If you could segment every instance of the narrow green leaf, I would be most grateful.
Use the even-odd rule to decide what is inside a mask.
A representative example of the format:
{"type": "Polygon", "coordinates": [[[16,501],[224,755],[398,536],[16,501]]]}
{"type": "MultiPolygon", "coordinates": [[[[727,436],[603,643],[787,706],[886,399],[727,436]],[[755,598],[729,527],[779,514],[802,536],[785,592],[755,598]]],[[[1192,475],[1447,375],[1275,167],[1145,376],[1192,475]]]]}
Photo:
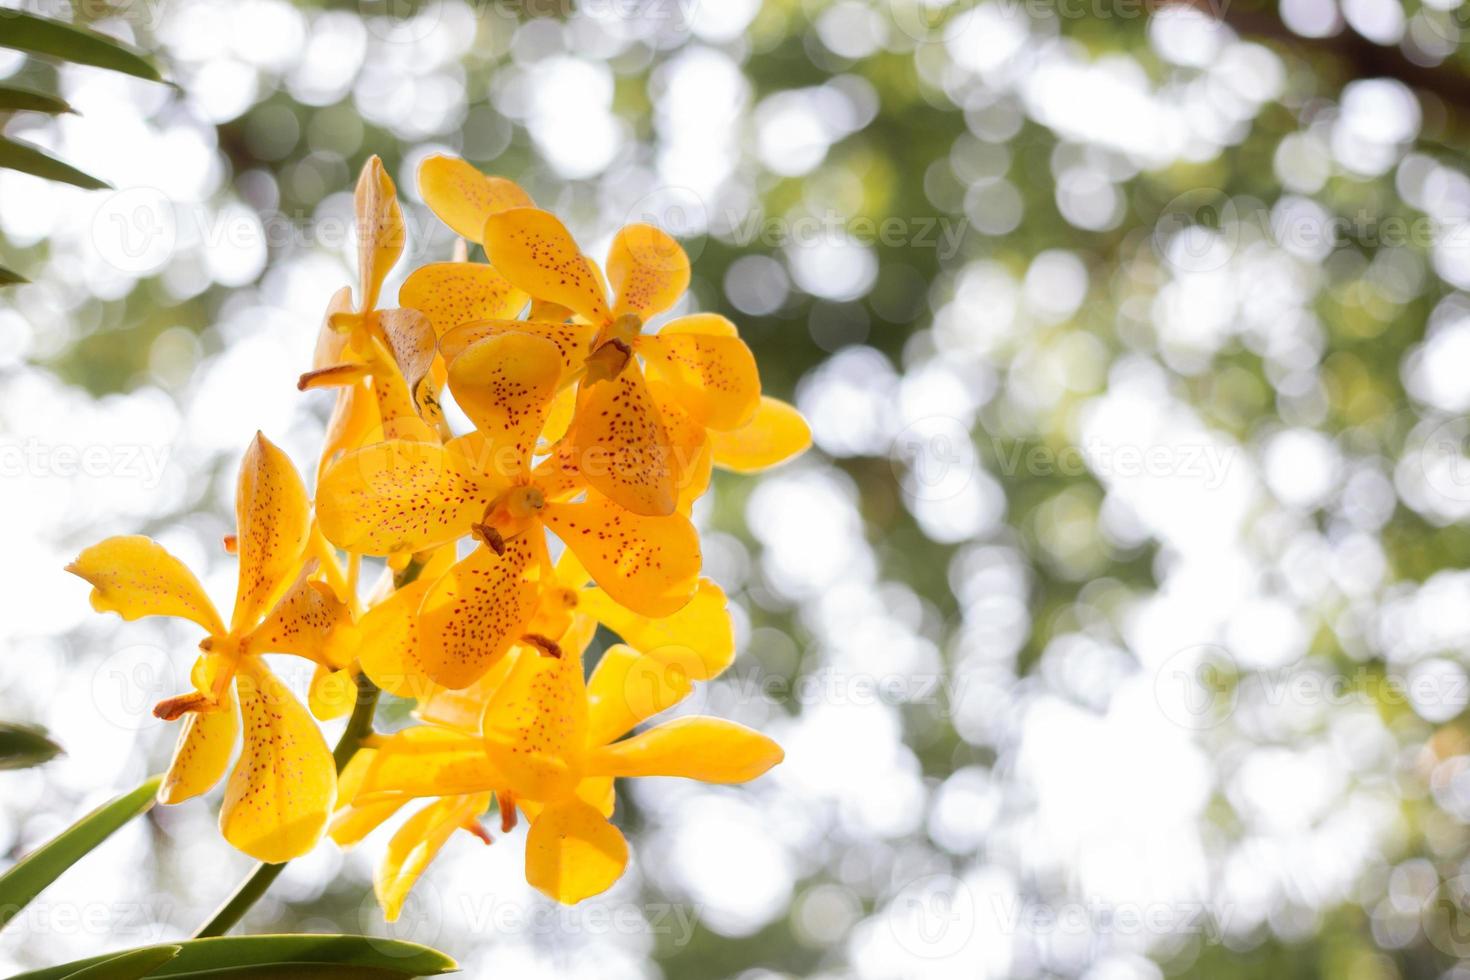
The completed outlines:
{"type": "Polygon", "coordinates": [[[155,776],[137,788],[98,808],[21,860],[0,876],[0,928],[9,923],[19,911],[65,871],[132,818],[146,811],[153,805],[162,776],[155,776]]]}
{"type": "MultiPolygon", "coordinates": [[[[0,169],[12,169],[32,174],[46,179],[63,182],[87,189],[107,189],[110,185],[70,166],[37,147],[28,143],[0,136],[0,169]]],[[[4,18],[0,18],[0,26],[3,26],[4,18]]]]}
{"type": "MultiPolygon", "coordinates": [[[[34,111],[52,114],[71,113],[76,112],[66,101],[52,94],[15,86],[0,85],[0,111],[34,111]]],[[[4,17],[0,17],[1,24],[4,17]]]]}
{"type": "MultiPolygon", "coordinates": [[[[185,941],[177,945],[179,954],[145,975],[151,978],[270,978],[276,980],[338,978],[397,980],[441,975],[459,970],[457,964],[445,954],[417,944],[380,938],[344,935],[263,935],[259,936],[215,937],[185,941]]],[[[108,955],[13,976],[10,980],[68,980],[81,970],[107,963],[108,955]]]]}
{"type": "MultiPolygon", "coordinates": [[[[0,722],[0,770],[26,768],[42,764],[62,752],[62,748],[49,738],[43,729],[28,725],[0,722]]],[[[0,270],[0,284],[5,284],[4,270],[0,270]]]]}
{"type": "Polygon", "coordinates": [[[91,966],[87,966],[65,976],[64,980],[137,980],[150,976],[157,968],[173,959],[179,954],[181,947],[177,945],[162,945],[137,949],[107,958],[91,966]]]}
{"type": "Polygon", "coordinates": [[[0,46],[59,58],[69,61],[116,71],[153,81],[163,81],[157,69],[139,52],[126,44],[89,29],[8,8],[0,11],[0,46]]]}
{"type": "Polygon", "coordinates": [[[13,271],[0,265],[0,287],[4,286],[30,282],[26,278],[13,271]]]}

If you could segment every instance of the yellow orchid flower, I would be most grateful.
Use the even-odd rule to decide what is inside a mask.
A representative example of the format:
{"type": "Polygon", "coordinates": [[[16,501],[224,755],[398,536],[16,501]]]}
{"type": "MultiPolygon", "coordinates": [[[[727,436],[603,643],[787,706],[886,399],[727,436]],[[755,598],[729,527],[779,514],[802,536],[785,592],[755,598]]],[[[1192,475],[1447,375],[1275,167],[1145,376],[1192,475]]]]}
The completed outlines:
{"type": "Polygon", "coordinates": [[[303,374],[297,384],[301,390],[350,387],[369,379],[379,409],[382,437],[436,441],[442,420],[433,386],[423,384],[436,356],[436,334],[427,314],[411,307],[380,310],[376,307],[385,279],[402,254],[407,234],[395,187],[378,157],[372,156],[363,168],[354,194],[359,276],[358,299],[354,307],[350,290],[345,287],[332,297],[319,336],[311,370],[303,374]]]}
{"type": "Polygon", "coordinates": [[[265,653],[295,654],[334,670],[346,665],[330,659],[332,631],[348,621],[348,609],[326,584],[312,580],[306,553],[310,531],[310,502],[298,472],[280,449],[257,433],[242,462],[236,498],[239,571],[235,605],[228,629],[195,576],[175,557],[145,536],[113,537],[87,549],[66,569],[92,584],[91,603],[99,611],[115,611],[127,620],[156,615],[186,618],[207,631],[192,675],[195,691],[160,702],[154,713],[165,720],[185,719],[174,757],[159,793],[160,802],[177,803],[209,791],[224,774],[243,725],[244,748],[229,777],[220,818],[221,832],[235,847],[264,862],[281,862],[308,852],[322,835],[336,794],[334,758],[308,712],[259,657],[265,653]]]}
{"type": "Polygon", "coordinates": [[[717,783],[741,783],[754,779],[782,760],[782,750],[766,736],[733,722],[691,715],[663,723],[626,739],[621,737],[644,720],[679,703],[692,689],[688,679],[628,647],[619,644],[605,651],[590,679],[583,681],[580,645],[563,648],[559,657],[524,649],[486,709],[483,728],[487,756],[530,821],[526,850],[527,881],[550,898],[570,904],[607,890],[620,876],[627,862],[627,844],[611,822],[614,779],[635,776],[679,776],[717,783]]]}
{"type": "Polygon", "coordinates": [[[654,517],[672,513],[679,507],[678,467],[670,461],[675,448],[666,415],[678,411],[695,430],[736,430],[750,422],[760,405],[760,381],[753,357],[731,322],[711,313],[676,318],[655,334],[643,334],[645,322],[675,305],[690,281],[689,259],[675,240],[652,225],[625,226],[614,239],[607,261],[607,282],[555,215],[524,206],[492,213],[486,218],[483,239],[491,264],[514,285],[558,312],[569,311],[576,320],[486,321],[459,327],[445,336],[441,346],[453,347],[505,329],[552,339],[564,359],[565,381],[580,380],[569,435],[576,465],[591,486],[633,513],[654,517]],[[652,391],[644,368],[662,383],[652,391]]]}
{"type": "Polygon", "coordinates": [[[544,531],[555,533],[617,601],[646,616],[671,616],[694,596],[701,561],[697,533],[684,514],[651,517],[635,514],[572,480],[556,465],[531,466],[532,453],[560,375],[560,358],[553,344],[543,337],[508,331],[480,339],[451,358],[449,388],[478,428],[441,446],[398,440],[377,444],[347,455],[327,472],[321,486],[318,513],[326,538],[346,550],[380,555],[438,547],[469,534],[485,543],[424,590],[415,610],[409,597],[400,598],[400,617],[416,617],[418,665],[432,682],[456,689],[474,682],[522,635],[538,604],[540,586],[553,580],[544,531]]]}
{"type": "Polygon", "coordinates": [[[594,631],[583,617],[556,653],[521,644],[499,666],[494,684],[476,685],[474,696],[456,699],[456,707],[428,723],[379,739],[356,755],[343,775],[343,802],[332,822],[332,837],[348,847],[415,799],[433,801],[396,831],[374,881],[388,921],[395,919],[410,888],[455,828],[489,840],[477,818],[487,812],[492,799],[499,799],[502,831],[513,828],[517,809],[531,821],[525,850],[527,881],[549,897],[570,904],[604,891],[618,879],[626,865],[629,850],[620,832],[611,823],[615,778],[648,775],[681,776],[719,783],[741,783],[757,777],[781,760],[782,752],[772,740],[738,724],[707,717],[685,717],[661,724],[628,739],[622,737],[644,720],[681,702],[693,689],[688,678],[668,671],[665,663],[620,644],[605,651],[589,681],[582,680],[582,652],[594,631]],[[466,730],[483,713],[480,740],[466,730]]]}

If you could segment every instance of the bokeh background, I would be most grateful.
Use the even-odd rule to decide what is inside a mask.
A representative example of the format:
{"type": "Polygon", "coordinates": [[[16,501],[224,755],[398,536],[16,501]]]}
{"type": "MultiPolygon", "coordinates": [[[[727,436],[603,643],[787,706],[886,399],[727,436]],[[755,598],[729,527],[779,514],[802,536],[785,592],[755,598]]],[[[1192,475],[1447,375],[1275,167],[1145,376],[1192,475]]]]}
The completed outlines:
{"type": "MultiPolygon", "coordinates": [[[[238,457],[258,427],[310,469],[329,399],[295,391],[329,295],[351,279],[351,182],[369,153],[382,156],[409,210],[411,264],[448,257],[453,241],[415,197],[417,161],[445,150],[518,181],[567,220],[596,257],[622,222],[652,219],[679,235],[695,262],[690,307],[726,313],[758,353],[767,392],[795,401],[813,423],[814,451],[763,478],[720,477],[699,510],[709,570],[735,600],[742,655],[692,703],[765,729],[787,746],[786,764],[747,788],[638,780],[618,800],[636,857],[627,878],[604,897],[563,911],[523,885],[520,832],[488,849],[466,835],[447,846],[397,926],[382,924],[367,883],[382,837],[345,856],[329,845],[294,863],[245,923],[250,930],[370,931],[439,945],[477,977],[780,978],[1287,976],[1464,978],[1470,873],[1470,650],[1470,418],[1470,13],[1455,0],[1200,0],[644,0],[292,3],[285,0],[41,0],[27,9],[90,23],[151,51],[179,90],[78,67],[54,80],[80,116],[10,118],[4,131],[48,146],[117,189],[87,192],[0,172],[0,261],[34,280],[0,293],[0,718],[45,724],[68,752],[40,769],[0,775],[0,853],[12,858],[165,763],[175,734],[147,709],[184,686],[193,628],[96,616],[61,565],[102,535],[145,531],[183,557],[227,603],[235,565],[221,550],[238,457]]],[[[110,841],[0,934],[0,971],[188,934],[249,868],[213,831],[214,800],[154,812],[110,841]]],[[[21,57],[0,50],[0,77],[19,71],[21,57]]]]}

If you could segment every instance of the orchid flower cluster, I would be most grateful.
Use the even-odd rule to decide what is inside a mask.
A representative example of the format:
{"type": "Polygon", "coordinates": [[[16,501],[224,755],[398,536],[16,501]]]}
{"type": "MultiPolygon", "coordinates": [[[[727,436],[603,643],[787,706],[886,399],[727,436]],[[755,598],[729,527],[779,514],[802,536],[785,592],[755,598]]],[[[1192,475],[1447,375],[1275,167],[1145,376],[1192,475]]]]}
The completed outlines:
{"type": "Polygon", "coordinates": [[[173,805],[208,792],[229,773],[218,823],[227,841],[262,862],[281,863],[309,852],[325,834],[347,847],[407,809],[374,873],[375,892],[391,921],[429,862],[457,830],[492,840],[481,820],[496,812],[502,834],[527,819],[525,869],[531,886],[567,904],[605,891],[628,863],[627,842],[612,821],[616,778],[659,775],[737,784],[759,776],[783,758],[772,739],[729,720],[687,715],[628,734],[728,667],[736,650],[724,593],[701,574],[700,540],[689,513],[717,467],[748,473],[778,464],[807,448],[810,430],[793,407],[762,395],[755,360],[730,321],[713,314],[678,316],[651,332],[647,324],[679,303],[690,282],[690,262],[676,241],[655,227],[638,223],[619,230],[602,267],[583,253],[564,225],[512,181],[483,174],[462,160],[438,155],[423,162],[417,177],[424,202],[460,237],[454,260],[420,266],[403,281],[396,308],[379,308],[384,281],[403,253],[405,223],[393,183],[376,157],[366,164],[354,194],[360,282],[332,296],[302,390],[336,398],[316,471],[316,500],[286,453],[259,434],[243,456],[236,498],[237,531],[224,542],[238,558],[238,589],[228,624],[181,561],[145,536],[113,537],[85,550],[67,569],[91,583],[93,607],[125,617],[180,616],[204,629],[189,691],[158,703],[155,714],[182,727],[158,798],[173,805]],[[371,733],[371,708],[379,689],[415,702],[414,724],[390,734],[371,733]],[[271,670],[263,654],[299,656],[315,665],[306,707],[271,670]],[[360,736],[330,749],[317,722],[351,714],[360,736]],[[583,658],[599,625],[618,637],[586,675],[583,658]],[[441,400],[445,389],[474,428],[454,435],[441,400]],[[384,559],[377,584],[365,582],[364,557],[384,559]],[[469,242],[482,247],[487,261],[469,261],[469,242]]]}

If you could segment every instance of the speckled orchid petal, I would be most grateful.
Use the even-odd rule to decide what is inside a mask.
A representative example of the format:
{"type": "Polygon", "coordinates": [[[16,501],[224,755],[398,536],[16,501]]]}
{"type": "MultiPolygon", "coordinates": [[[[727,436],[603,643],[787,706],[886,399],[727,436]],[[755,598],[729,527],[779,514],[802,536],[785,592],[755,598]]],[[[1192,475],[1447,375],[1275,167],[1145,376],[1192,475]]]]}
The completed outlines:
{"type": "Polygon", "coordinates": [[[601,324],[609,318],[604,286],[564,225],[554,215],[542,210],[524,207],[510,209],[491,215],[485,223],[483,241],[490,263],[515,285],[533,297],[568,308],[590,323],[601,324]]]}
{"type": "Polygon", "coordinates": [[[616,298],[613,316],[632,314],[645,321],[673,307],[688,288],[691,275],[689,259],[679,243],[662,230],[648,224],[632,224],[621,229],[614,238],[609,251],[606,267],[608,283],[616,298]]]}
{"type": "Polygon", "coordinates": [[[737,429],[750,421],[759,407],[761,390],[758,369],[753,355],[728,322],[713,314],[701,314],[673,321],[657,334],[637,337],[634,347],[646,360],[650,373],[666,382],[688,411],[702,424],[712,429],[724,431],[737,429]],[[717,327],[711,324],[724,324],[729,328],[717,327]]]}
{"type": "MultiPolygon", "coordinates": [[[[227,769],[240,735],[240,717],[233,690],[227,688],[218,708],[214,710],[190,712],[184,718],[173,757],[158,793],[159,802],[166,804],[176,804],[206,793],[220,781],[227,769]]],[[[201,673],[202,657],[195,670],[196,677],[201,673]]]]}
{"type": "Polygon", "coordinates": [[[297,574],[309,536],[311,504],[301,478],[287,455],[258,432],[243,459],[237,486],[236,505],[239,570],[236,604],[230,625],[236,630],[255,624],[297,574]]]}
{"type": "Polygon", "coordinates": [[[614,377],[583,382],[573,423],[568,436],[575,450],[577,467],[588,484],[629,511],[646,516],[672,515],[677,505],[677,490],[670,440],[637,363],[630,359],[614,377]]]}
{"type": "Polygon", "coordinates": [[[569,648],[562,648],[557,656],[530,645],[517,647],[513,668],[487,708],[482,725],[486,751],[495,767],[505,775],[510,790],[518,797],[541,800],[554,799],[572,791],[580,775],[581,760],[586,746],[587,702],[580,654],[569,648]]]}
{"type": "Polygon", "coordinates": [[[520,637],[537,606],[539,561],[538,546],[544,550],[544,539],[538,527],[505,541],[502,555],[483,545],[450,569],[425,595],[419,611],[422,662],[426,675],[436,683],[452,689],[467,687],[492,667],[520,637]]]}
{"type": "Polygon", "coordinates": [[[84,550],[65,570],[92,584],[91,605],[99,612],[116,612],[126,620],[135,620],[147,616],[172,616],[191,620],[213,635],[225,633],[224,625],[197,578],[181,561],[151,539],[140,535],[111,537],[84,550]]]}
{"type": "Polygon", "coordinates": [[[486,440],[489,467],[506,480],[524,475],[555,395],[562,364],[554,345],[548,340],[527,333],[507,332],[490,336],[469,346],[449,362],[449,387],[456,400],[486,440]]]}
{"type": "Polygon", "coordinates": [[[417,177],[420,194],[433,213],[460,236],[476,243],[481,243],[484,226],[490,215],[509,208],[534,206],[531,196],[511,180],[484,174],[463,159],[444,155],[433,155],[420,164],[417,177]]]}
{"type": "Polygon", "coordinates": [[[361,172],[354,196],[359,270],[360,278],[359,311],[369,311],[376,307],[383,282],[402,254],[406,236],[402,212],[396,197],[396,189],[378,157],[374,156],[369,159],[361,172]]]}
{"type": "Polygon", "coordinates": [[[593,492],[582,502],[548,503],[543,513],[546,524],[573,552],[600,587],[625,607],[644,616],[663,617],[672,615],[689,602],[696,592],[701,561],[698,536],[689,520],[679,513],[657,518],[635,515],[593,492]]]}
{"type": "Polygon", "coordinates": [[[429,319],[437,336],[442,337],[455,328],[468,323],[514,317],[526,307],[528,296],[517,289],[491,266],[482,263],[447,262],[425,265],[414,271],[405,281],[399,292],[399,301],[402,306],[418,310],[429,319]]]}
{"type": "Polygon", "coordinates": [[[342,549],[380,556],[402,551],[418,552],[453,541],[467,533],[472,523],[479,519],[501,488],[476,470],[479,443],[460,438],[442,446],[432,443],[398,440],[372,445],[346,455],[328,471],[318,493],[318,518],[326,538],[342,549]]]}
{"type": "Polygon", "coordinates": [[[257,658],[246,657],[235,679],[244,727],[244,748],[228,782],[220,815],[220,831],[231,844],[260,861],[277,864],[310,852],[323,834],[335,800],[336,772],[332,754],[314,720],[300,702],[257,658]]]}

